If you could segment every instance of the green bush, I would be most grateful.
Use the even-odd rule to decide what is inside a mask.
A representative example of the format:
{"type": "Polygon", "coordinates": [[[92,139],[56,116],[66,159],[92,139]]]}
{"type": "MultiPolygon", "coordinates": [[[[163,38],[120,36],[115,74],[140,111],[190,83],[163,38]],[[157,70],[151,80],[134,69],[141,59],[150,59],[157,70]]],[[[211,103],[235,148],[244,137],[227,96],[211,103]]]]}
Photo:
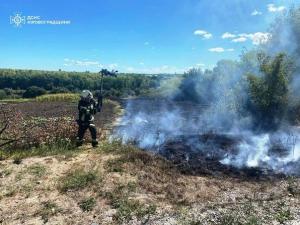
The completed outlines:
{"type": "Polygon", "coordinates": [[[273,129],[277,127],[281,122],[284,117],[286,110],[288,106],[289,88],[289,83],[291,79],[292,66],[286,55],[282,53],[280,53],[273,59],[265,55],[260,55],[260,70],[262,75],[258,76],[252,74],[248,75],[249,90],[250,98],[250,110],[252,113],[255,120],[255,127],[262,129],[273,129]]]}
{"type": "Polygon", "coordinates": [[[2,100],[6,98],[7,96],[6,92],[4,90],[0,90],[0,100],[2,100]]]}
{"type": "Polygon", "coordinates": [[[30,87],[23,93],[23,97],[26,98],[34,98],[38,96],[40,96],[46,94],[46,90],[42,88],[36,86],[32,86],[30,87]]]}

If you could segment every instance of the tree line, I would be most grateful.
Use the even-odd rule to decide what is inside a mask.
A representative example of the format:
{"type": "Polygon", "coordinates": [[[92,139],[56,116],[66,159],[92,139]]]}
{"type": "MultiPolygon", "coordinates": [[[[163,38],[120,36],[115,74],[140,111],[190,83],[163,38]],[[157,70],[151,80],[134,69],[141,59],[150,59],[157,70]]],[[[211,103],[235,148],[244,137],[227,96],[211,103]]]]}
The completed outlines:
{"type": "MultiPolygon", "coordinates": [[[[2,69],[0,69],[0,97],[4,98],[6,96],[16,97],[20,96],[25,97],[33,97],[47,93],[58,93],[77,92],[84,89],[95,91],[100,89],[101,83],[100,75],[98,73],[82,72],[49,71],[37,70],[2,69]]],[[[104,95],[116,97],[141,95],[145,94],[158,86],[161,77],[153,75],[133,74],[120,74],[116,77],[104,77],[103,87],[104,95]]]]}

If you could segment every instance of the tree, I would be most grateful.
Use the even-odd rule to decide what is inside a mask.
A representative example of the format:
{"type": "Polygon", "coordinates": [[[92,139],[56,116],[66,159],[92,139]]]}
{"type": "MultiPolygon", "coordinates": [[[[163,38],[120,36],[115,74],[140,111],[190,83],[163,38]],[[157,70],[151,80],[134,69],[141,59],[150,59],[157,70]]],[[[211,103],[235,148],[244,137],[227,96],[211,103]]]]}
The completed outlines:
{"type": "Polygon", "coordinates": [[[281,53],[272,59],[272,58],[263,54],[259,55],[260,66],[260,70],[262,74],[259,76],[252,74],[248,75],[249,88],[250,102],[250,110],[252,113],[255,120],[256,128],[265,130],[269,130],[276,129],[280,124],[283,119],[288,106],[289,88],[289,83],[291,79],[292,69],[292,65],[290,61],[285,54],[281,53]]]}

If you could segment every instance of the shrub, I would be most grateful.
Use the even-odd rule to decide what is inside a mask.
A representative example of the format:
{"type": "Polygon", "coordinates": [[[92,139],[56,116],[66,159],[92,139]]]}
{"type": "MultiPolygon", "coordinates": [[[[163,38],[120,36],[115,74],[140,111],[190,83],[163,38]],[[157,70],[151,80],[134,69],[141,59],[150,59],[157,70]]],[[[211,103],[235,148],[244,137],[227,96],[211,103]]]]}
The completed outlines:
{"type": "Polygon", "coordinates": [[[4,90],[0,90],[0,100],[2,100],[6,98],[7,96],[6,92],[4,90]]]}
{"type": "Polygon", "coordinates": [[[250,110],[254,116],[255,122],[255,126],[261,129],[267,129],[267,130],[276,128],[279,125],[283,118],[288,105],[289,87],[288,89],[291,73],[291,64],[287,58],[284,54],[279,54],[273,59],[264,55],[260,56],[260,69],[263,75],[257,76],[252,74],[248,76],[249,89],[250,97],[250,110]]]}
{"type": "Polygon", "coordinates": [[[38,96],[42,95],[46,93],[46,90],[42,88],[36,86],[32,86],[27,89],[26,90],[23,94],[23,97],[26,98],[34,98],[38,96]]]}

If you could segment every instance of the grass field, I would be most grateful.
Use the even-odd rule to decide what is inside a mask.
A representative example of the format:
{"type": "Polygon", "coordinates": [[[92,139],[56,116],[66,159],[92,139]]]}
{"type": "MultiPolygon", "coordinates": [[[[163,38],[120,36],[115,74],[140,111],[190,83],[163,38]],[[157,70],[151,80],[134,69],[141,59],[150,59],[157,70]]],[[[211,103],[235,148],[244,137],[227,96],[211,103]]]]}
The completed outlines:
{"type": "Polygon", "coordinates": [[[0,173],[2,181],[0,185],[0,204],[5,206],[0,215],[0,221],[4,224],[77,224],[135,224],[201,224],[234,225],[245,224],[249,225],[268,224],[296,224],[299,219],[299,207],[300,182],[299,178],[290,178],[270,181],[244,181],[238,179],[207,176],[190,176],[182,174],[171,163],[160,157],[140,150],[133,146],[123,145],[117,142],[110,143],[103,141],[97,150],[84,147],[68,155],[66,151],[58,152],[53,156],[44,156],[26,157],[19,161],[12,159],[1,161],[0,173]]]}
{"type": "MultiPolygon", "coordinates": [[[[187,174],[174,164],[160,156],[141,150],[131,145],[124,145],[118,142],[108,142],[107,136],[112,128],[115,120],[122,114],[122,108],[117,101],[106,100],[102,113],[96,117],[98,129],[102,132],[100,146],[94,150],[88,143],[79,148],[63,143],[52,146],[44,146],[23,150],[1,151],[0,158],[0,205],[6,207],[1,207],[0,224],[101,224],[110,225],[127,224],[138,225],[142,224],[201,225],[259,225],[284,224],[297,225],[300,220],[300,178],[294,177],[286,177],[270,179],[254,179],[248,180],[243,177],[234,177],[215,174],[187,174]]],[[[38,101],[10,103],[10,105],[21,110],[26,117],[36,116],[45,118],[61,116],[63,111],[76,116],[76,104],[71,100],[61,101],[60,96],[42,98],[38,101]]]]}
{"type": "Polygon", "coordinates": [[[69,93],[65,93],[61,94],[48,94],[36,97],[35,100],[38,102],[55,102],[59,101],[70,102],[77,102],[80,98],[79,94],[69,93]]]}

